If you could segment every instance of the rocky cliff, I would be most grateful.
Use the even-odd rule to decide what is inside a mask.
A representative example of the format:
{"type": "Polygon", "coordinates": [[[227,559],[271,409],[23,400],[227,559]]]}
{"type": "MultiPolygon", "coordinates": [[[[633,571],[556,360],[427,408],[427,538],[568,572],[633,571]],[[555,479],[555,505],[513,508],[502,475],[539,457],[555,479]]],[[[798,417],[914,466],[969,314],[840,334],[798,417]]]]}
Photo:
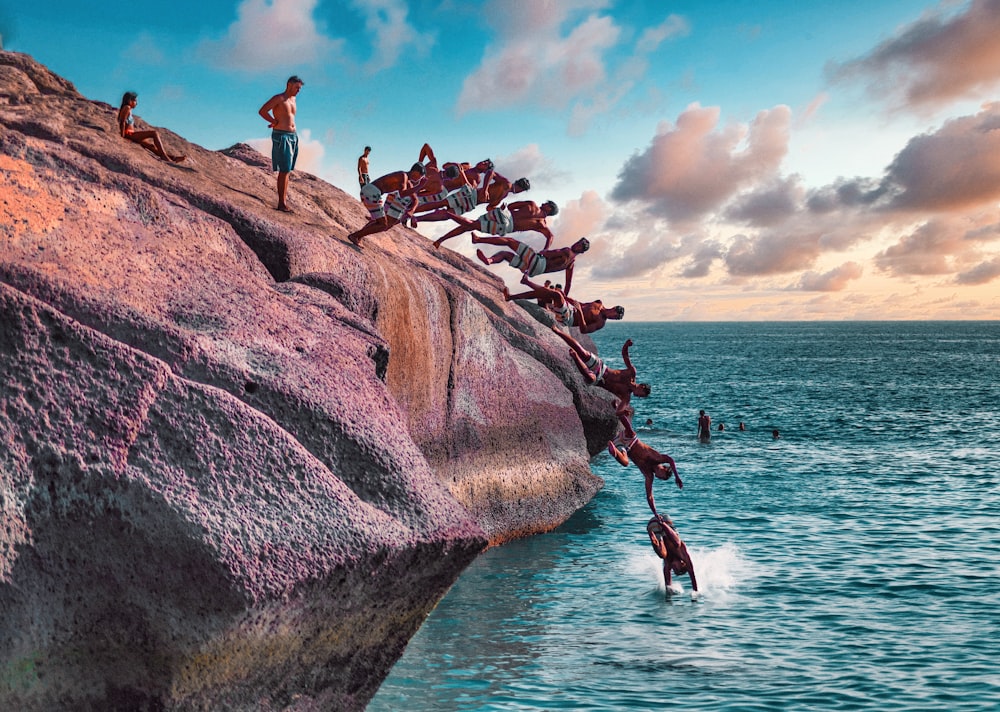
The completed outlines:
{"type": "Polygon", "coordinates": [[[294,174],[294,215],[274,211],[274,178],[267,159],[246,145],[211,152],[159,128],[169,147],[190,157],[184,164],[167,164],[117,134],[115,107],[83,98],[73,86],[24,55],[0,51],[0,577],[0,707],[7,709],[362,709],[433,605],[485,545],[554,528],[594,495],[601,483],[589,470],[588,458],[614,430],[607,400],[583,384],[558,340],[524,310],[503,302],[496,276],[401,226],[367,240],[362,251],[345,240],[368,216],[356,199],[310,175],[294,174]]]}

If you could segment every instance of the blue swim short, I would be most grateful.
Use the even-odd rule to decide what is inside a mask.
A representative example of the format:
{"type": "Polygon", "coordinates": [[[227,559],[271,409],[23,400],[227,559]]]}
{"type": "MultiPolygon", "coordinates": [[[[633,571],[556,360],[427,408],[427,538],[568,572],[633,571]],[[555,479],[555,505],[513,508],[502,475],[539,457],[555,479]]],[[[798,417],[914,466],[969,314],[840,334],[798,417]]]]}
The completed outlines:
{"type": "Polygon", "coordinates": [[[274,129],[272,133],[272,170],[280,172],[290,172],[294,169],[298,154],[298,137],[296,133],[274,129]]]}

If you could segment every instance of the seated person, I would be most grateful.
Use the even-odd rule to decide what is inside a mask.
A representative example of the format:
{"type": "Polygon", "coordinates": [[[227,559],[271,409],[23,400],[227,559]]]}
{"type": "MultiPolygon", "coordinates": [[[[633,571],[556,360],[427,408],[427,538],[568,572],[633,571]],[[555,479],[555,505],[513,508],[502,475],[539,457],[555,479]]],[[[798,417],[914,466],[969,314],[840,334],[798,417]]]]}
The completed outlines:
{"type": "Polygon", "coordinates": [[[158,157],[168,162],[177,163],[184,161],[187,156],[179,155],[171,155],[166,152],[157,130],[135,130],[133,111],[137,104],[137,94],[133,92],[125,92],[123,96],[117,119],[121,136],[127,140],[137,143],[158,157]]]}

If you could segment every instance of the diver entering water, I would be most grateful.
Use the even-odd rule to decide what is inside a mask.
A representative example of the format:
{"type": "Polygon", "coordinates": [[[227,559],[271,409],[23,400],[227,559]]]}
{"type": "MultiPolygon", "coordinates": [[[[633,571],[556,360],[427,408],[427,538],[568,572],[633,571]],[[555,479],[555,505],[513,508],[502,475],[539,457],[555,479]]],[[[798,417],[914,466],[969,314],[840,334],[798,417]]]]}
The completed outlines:
{"type": "Polygon", "coordinates": [[[672,526],[673,524],[668,517],[658,515],[651,518],[647,525],[647,532],[654,550],[659,558],[663,560],[663,573],[665,585],[669,593],[671,585],[671,572],[679,575],[687,573],[689,577],[693,591],[697,593],[698,589],[693,563],[686,546],[672,526]]]}

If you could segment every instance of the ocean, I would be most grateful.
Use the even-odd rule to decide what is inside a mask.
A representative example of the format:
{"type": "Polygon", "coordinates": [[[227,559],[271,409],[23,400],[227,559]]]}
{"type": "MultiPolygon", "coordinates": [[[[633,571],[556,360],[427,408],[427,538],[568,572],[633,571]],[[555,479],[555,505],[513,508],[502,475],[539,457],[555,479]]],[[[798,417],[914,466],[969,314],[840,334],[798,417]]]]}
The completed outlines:
{"type": "Polygon", "coordinates": [[[367,711],[532,710],[977,710],[1000,708],[1000,322],[708,323],[625,323],[611,323],[593,337],[611,367],[621,367],[620,345],[632,337],[632,363],[654,390],[648,399],[633,398],[637,430],[644,441],[675,458],[685,486],[679,491],[673,481],[653,483],[657,508],[671,517],[693,556],[700,592],[692,599],[688,577],[674,577],[676,592],[666,592],[660,566],[644,532],[649,513],[640,472],[601,453],[591,464],[606,487],[558,530],[486,551],[468,568],[429,617],[372,701],[367,711]],[[703,444],[695,436],[700,408],[726,427],[703,444]]]}

